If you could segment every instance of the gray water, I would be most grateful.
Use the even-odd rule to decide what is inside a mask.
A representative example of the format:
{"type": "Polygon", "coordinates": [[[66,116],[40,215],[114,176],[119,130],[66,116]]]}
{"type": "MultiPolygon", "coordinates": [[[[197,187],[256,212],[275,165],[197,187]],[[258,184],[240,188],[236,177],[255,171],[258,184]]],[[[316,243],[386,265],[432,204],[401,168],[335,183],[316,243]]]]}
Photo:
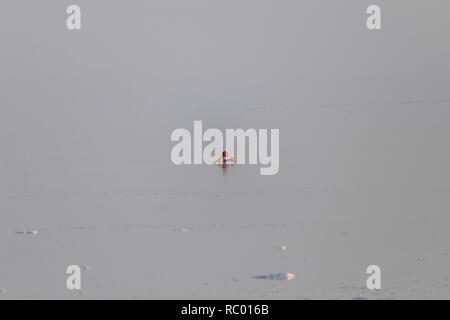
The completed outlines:
{"type": "Polygon", "coordinates": [[[365,10],[372,1],[126,1],[76,1],[82,10],[82,31],[67,31],[65,9],[73,1],[4,1],[0,13],[0,291],[0,299],[79,299],[102,298],[149,299],[177,298],[310,299],[350,299],[358,297],[373,299],[450,299],[450,267],[450,150],[448,145],[450,112],[450,25],[448,1],[376,1],[382,8],[382,31],[367,31],[365,10]],[[216,166],[174,166],[170,159],[172,130],[183,127],[193,131],[193,120],[202,120],[204,128],[280,128],[280,172],[274,176],[260,176],[258,166],[238,165],[225,172],[216,166]],[[82,291],[66,289],[66,266],[74,264],[82,266],[82,291]],[[382,290],[366,289],[366,267],[373,264],[381,267],[382,290]],[[256,276],[292,272],[297,278],[287,281],[260,279],[256,276]]]}

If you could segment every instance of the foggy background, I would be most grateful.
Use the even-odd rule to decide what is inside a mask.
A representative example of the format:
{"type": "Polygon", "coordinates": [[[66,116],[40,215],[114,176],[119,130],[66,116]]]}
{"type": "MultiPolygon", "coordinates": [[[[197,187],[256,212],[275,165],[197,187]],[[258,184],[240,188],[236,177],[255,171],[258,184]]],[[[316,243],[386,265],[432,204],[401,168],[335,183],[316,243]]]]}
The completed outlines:
{"type": "Polygon", "coordinates": [[[0,289],[6,289],[0,298],[230,298],[349,299],[360,296],[371,298],[450,298],[450,219],[450,153],[448,139],[450,135],[450,3],[446,1],[287,1],[246,0],[216,1],[112,1],[43,1],[3,0],[0,6],[0,289]],[[276,176],[259,176],[259,166],[237,166],[225,172],[214,166],[174,166],[170,159],[172,130],[182,127],[192,131],[194,120],[203,120],[203,128],[280,128],[280,170],[276,176]],[[89,267],[82,274],[82,293],[65,289],[66,267],[71,264],[89,267]],[[373,293],[365,289],[366,269],[372,263],[382,267],[382,290],[373,293]],[[382,30],[368,31],[366,8],[373,3],[381,6],[382,30]],[[81,7],[81,31],[66,29],[66,8],[73,3],[81,7]],[[293,281],[255,280],[252,276],[289,271],[297,275],[293,281]],[[36,229],[37,235],[16,233],[36,229]],[[286,244],[286,253],[277,248],[286,244]]]}

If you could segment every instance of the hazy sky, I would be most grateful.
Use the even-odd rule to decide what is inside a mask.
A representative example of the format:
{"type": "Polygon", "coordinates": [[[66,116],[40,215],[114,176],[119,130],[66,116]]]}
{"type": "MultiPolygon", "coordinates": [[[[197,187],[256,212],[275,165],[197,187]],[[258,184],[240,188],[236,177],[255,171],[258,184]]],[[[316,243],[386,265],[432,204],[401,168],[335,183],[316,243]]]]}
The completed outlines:
{"type": "Polygon", "coordinates": [[[171,146],[167,138],[173,129],[190,125],[195,118],[208,122],[211,127],[240,127],[239,112],[245,108],[262,107],[293,108],[313,105],[437,99],[447,99],[450,80],[449,1],[376,1],[382,8],[382,30],[370,32],[365,25],[367,6],[374,1],[248,1],[82,1],[14,1],[4,0],[0,14],[1,62],[0,85],[1,89],[0,142],[4,156],[1,162],[12,170],[18,162],[69,162],[85,149],[96,153],[102,147],[100,156],[113,157],[110,148],[159,150],[166,162],[166,148],[171,146]],[[70,31],[65,28],[66,7],[74,2],[82,8],[82,31],[70,31]],[[214,110],[226,108],[225,115],[214,110]],[[63,160],[58,152],[69,154],[63,160]],[[45,157],[39,150],[49,151],[45,157]]]}

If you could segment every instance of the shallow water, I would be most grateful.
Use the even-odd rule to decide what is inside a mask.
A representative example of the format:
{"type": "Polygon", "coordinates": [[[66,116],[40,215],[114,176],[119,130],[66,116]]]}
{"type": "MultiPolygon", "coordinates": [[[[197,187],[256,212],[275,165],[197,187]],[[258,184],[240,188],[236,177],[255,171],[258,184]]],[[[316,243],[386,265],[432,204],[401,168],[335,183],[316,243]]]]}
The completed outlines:
{"type": "Polygon", "coordinates": [[[242,1],[224,4],[148,1],[126,6],[120,1],[110,1],[107,16],[101,1],[82,5],[87,17],[82,33],[68,33],[64,28],[64,8],[51,1],[39,5],[7,0],[8,10],[0,12],[0,31],[4,44],[0,53],[2,64],[0,119],[0,299],[94,298],[157,299],[169,298],[292,299],[450,299],[450,173],[449,124],[450,114],[448,40],[449,21],[444,12],[417,0],[410,8],[401,1],[383,3],[387,17],[401,15],[402,20],[387,19],[383,33],[370,35],[360,26],[365,8],[364,1],[349,1],[344,4],[284,1],[274,8],[272,1],[253,2],[242,1]],[[177,128],[192,130],[193,120],[202,120],[205,128],[280,128],[280,172],[274,176],[260,176],[258,166],[236,165],[225,172],[217,166],[174,166],[170,160],[170,133],[177,128]],[[82,291],[67,291],[65,269],[73,263],[82,268],[82,291]],[[366,289],[366,267],[373,264],[381,266],[382,291],[366,289]],[[254,276],[287,273],[296,274],[292,281],[258,279],[254,276]],[[418,22],[405,27],[405,20],[418,22]]]}
{"type": "MultiPolygon", "coordinates": [[[[260,176],[256,166],[234,166],[225,173],[217,166],[161,166],[110,168],[82,168],[58,172],[6,173],[1,181],[16,182],[27,179],[26,190],[3,182],[1,239],[2,287],[7,289],[6,298],[296,298],[352,299],[356,297],[379,298],[448,298],[450,251],[448,237],[450,197],[445,174],[439,167],[426,165],[417,157],[400,168],[392,163],[403,163],[409,152],[416,153],[420,130],[395,137],[404,149],[400,152],[386,144],[375,146],[364,145],[358,150],[349,141],[362,138],[356,121],[348,124],[344,130],[323,136],[321,147],[304,145],[302,161],[290,161],[289,150],[284,148],[280,173],[272,177],[260,176]],[[83,295],[65,289],[65,268],[72,263],[91,268],[82,271],[83,295]],[[382,267],[382,291],[365,290],[365,268],[373,263],[382,267]],[[254,276],[288,271],[296,275],[295,280],[284,282],[256,279],[254,276]],[[37,234],[19,234],[15,232],[37,230],[37,234]],[[351,155],[346,153],[347,143],[351,144],[351,155]],[[288,246],[284,253],[278,248],[284,244],[288,246]],[[379,157],[371,159],[368,149],[379,157]],[[391,160],[383,164],[381,155],[391,160]],[[430,177],[440,177],[435,183],[430,177]],[[154,180],[156,174],[164,179],[154,180]]],[[[447,130],[442,119],[447,107],[433,105],[435,114],[430,116],[429,105],[412,105],[414,112],[428,114],[428,118],[418,123],[422,132],[435,132],[437,138],[441,130],[447,130]]],[[[385,123],[383,133],[366,127],[366,139],[383,141],[392,129],[408,125],[409,120],[394,119],[390,108],[384,114],[377,110],[379,121],[385,123]]],[[[342,126],[344,109],[330,111],[327,131],[342,126]]],[[[445,142],[429,138],[438,145],[432,159],[444,162],[445,142]]],[[[323,117],[324,111],[297,109],[298,118],[323,117]]],[[[344,110],[365,119],[372,116],[371,109],[356,108],[344,110]]],[[[300,143],[301,138],[285,136],[284,146],[300,143]]]]}

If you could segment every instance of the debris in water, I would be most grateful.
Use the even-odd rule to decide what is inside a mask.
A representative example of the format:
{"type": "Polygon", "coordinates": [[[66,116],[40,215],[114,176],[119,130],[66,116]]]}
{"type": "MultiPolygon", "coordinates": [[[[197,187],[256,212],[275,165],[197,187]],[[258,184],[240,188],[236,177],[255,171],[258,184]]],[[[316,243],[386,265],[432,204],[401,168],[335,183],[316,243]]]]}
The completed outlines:
{"type": "Polygon", "coordinates": [[[252,277],[255,279],[259,279],[278,280],[291,280],[295,279],[295,274],[287,272],[288,273],[280,273],[265,275],[256,276],[252,277]]]}
{"type": "Polygon", "coordinates": [[[363,296],[358,296],[352,299],[353,300],[367,300],[369,299],[363,296]]]}
{"type": "Polygon", "coordinates": [[[28,234],[37,235],[38,233],[38,231],[36,230],[33,230],[29,231],[16,231],[16,234],[28,234]]]}
{"type": "Polygon", "coordinates": [[[418,261],[423,261],[421,262],[425,261],[425,258],[423,257],[419,257],[415,260],[418,261]]]}

